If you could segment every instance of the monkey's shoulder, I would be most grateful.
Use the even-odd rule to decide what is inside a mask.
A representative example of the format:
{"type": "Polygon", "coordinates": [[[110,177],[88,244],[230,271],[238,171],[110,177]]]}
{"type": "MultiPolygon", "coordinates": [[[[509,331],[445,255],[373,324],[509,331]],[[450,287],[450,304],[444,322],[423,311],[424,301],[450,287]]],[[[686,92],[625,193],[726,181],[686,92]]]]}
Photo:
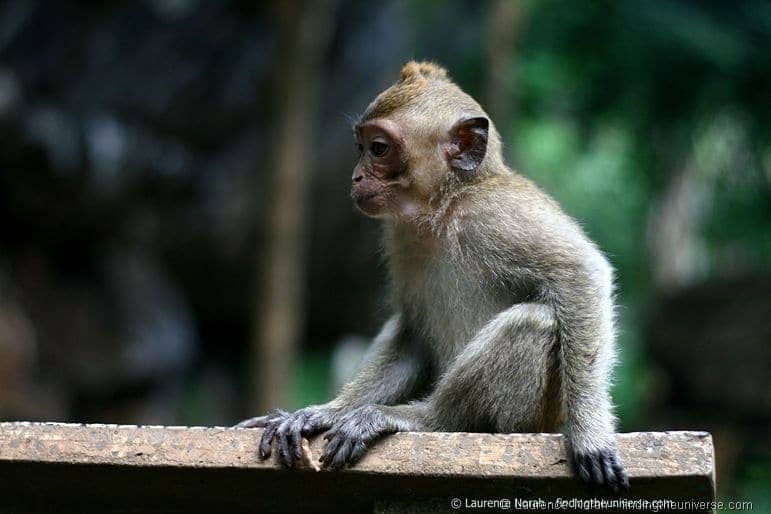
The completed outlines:
{"type": "Polygon", "coordinates": [[[519,265],[531,268],[547,265],[578,264],[604,258],[597,246],[591,241],[577,222],[564,212],[557,202],[530,180],[520,175],[494,177],[469,190],[455,210],[455,219],[451,226],[456,227],[455,239],[465,254],[488,263],[492,266],[506,266],[519,265]]]}
{"type": "Polygon", "coordinates": [[[583,237],[583,233],[578,224],[563,211],[557,202],[530,180],[518,175],[493,177],[467,190],[465,195],[460,199],[454,213],[456,217],[454,225],[465,229],[468,236],[503,238],[515,245],[519,238],[524,242],[530,242],[542,239],[563,239],[567,236],[583,237]]]}

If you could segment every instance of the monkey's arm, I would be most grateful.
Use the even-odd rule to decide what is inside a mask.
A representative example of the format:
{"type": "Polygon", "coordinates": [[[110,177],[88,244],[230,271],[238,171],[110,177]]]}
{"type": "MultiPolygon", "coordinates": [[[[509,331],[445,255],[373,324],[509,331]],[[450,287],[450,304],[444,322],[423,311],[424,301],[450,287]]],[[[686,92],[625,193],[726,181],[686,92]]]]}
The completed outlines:
{"type": "Polygon", "coordinates": [[[557,279],[552,288],[552,299],[557,319],[563,404],[566,417],[565,432],[570,445],[574,468],[584,481],[616,490],[628,488],[628,479],[620,460],[615,441],[615,419],[609,392],[611,372],[615,359],[612,269],[603,256],[597,252],[590,251],[557,279]]]}
{"type": "Polygon", "coordinates": [[[339,395],[327,404],[341,411],[348,411],[361,406],[373,403],[387,405],[402,403],[414,398],[427,388],[431,380],[431,372],[425,348],[403,320],[402,316],[397,314],[387,321],[374,341],[370,350],[364,360],[362,367],[353,379],[343,387],[339,395]]]}
{"type": "Polygon", "coordinates": [[[248,419],[239,423],[238,427],[265,427],[259,449],[260,458],[270,457],[272,440],[276,439],[279,458],[284,465],[291,467],[302,458],[302,438],[311,436],[329,429],[342,415],[364,405],[375,403],[387,405],[403,402],[415,397],[430,381],[430,371],[427,367],[428,360],[420,352],[421,345],[417,343],[401,316],[397,314],[387,321],[374,341],[361,369],[351,381],[343,387],[339,395],[328,403],[307,407],[293,413],[276,410],[267,415],[248,419]]]}

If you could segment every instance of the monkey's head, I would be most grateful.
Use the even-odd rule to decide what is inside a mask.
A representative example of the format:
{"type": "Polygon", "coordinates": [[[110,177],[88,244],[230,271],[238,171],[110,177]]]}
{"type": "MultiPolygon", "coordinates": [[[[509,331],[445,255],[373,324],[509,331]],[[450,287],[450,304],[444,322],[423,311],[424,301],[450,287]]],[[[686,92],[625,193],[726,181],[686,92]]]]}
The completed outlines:
{"type": "Polygon", "coordinates": [[[500,173],[502,166],[499,136],[483,109],[448,78],[446,70],[432,63],[408,62],[401,71],[400,80],[375,98],[353,129],[360,155],[352,177],[351,196],[360,210],[370,217],[412,220],[436,210],[436,204],[463,184],[472,182],[492,173],[500,173]]]}

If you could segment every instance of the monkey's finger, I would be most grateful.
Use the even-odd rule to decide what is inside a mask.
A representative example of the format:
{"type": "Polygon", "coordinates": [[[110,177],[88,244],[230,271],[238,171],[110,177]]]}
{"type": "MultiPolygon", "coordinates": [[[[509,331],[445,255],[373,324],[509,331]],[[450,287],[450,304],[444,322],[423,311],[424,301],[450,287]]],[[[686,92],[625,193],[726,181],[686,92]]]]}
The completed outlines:
{"type": "Polygon", "coordinates": [[[325,467],[327,461],[334,453],[336,445],[332,441],[328,441],[325,446],[319,458],[319,462],[325,467]]]}
{"type": "Polygon", "coordinates": [[[328,466],[334,456],[337,452],[338,448],[342,442],[342,437],[334,437],[329,439],[319,460],[325,467],[328,466]]]}
{"type": "Polygon", "coordinates": [[[358,462],[363,456],[367,448],[367,444],[362,440],[357,440],[352,449],[348,462],[351,464],[358,462]]]}
{"type": "Polygon", "coordinates": [[[235,425],[234,428],[262,428],[266,427],[275,420],[283,418],[289,415],[287,412],[280,409],[274,409],[266,415],[249,418],[242,421],[235,425]]]}
{"type": "Polygon", "coordinates": [[[324,437],[325,440],[330,441],[337,436],[338,432],[339,432],[338,428],[333,428],[329,430],[328,430],[324,437]]]}
{"type": "Polygon", "coordinates": [[[600,460],[602,453],[596,453],[591,455],[590,455],[588,460],[593,482],[595,486],[600,486],[604,485],[604,480],[602,468],[600,460]]]}
{"type": "Polygon", "coordinates": [[[233,428],[262,428],[266,427],[268,423],[271,418],[271,415],[264,415],[262,416],[254,417],[246,419],[233,426],[233,428]]]}
{"type": "Polygon", "coordinates": [[[308,416],[300,415],[293,420],[292,421],[289,430],[289,441],[291,449],[293,453],[293,457],[295,461],[299,461],[302,457],[302,429],[308,416]]]}
{"type": "Polygon", "coordinates": [[[294,461],[290,447],[289,436],[290,420],[284,420],[279,427],[276,433],[276,438],[278,445],[278,453],[280,462],[287,468],[292,468],[294,461]]]}
{"type": "Polygon", "coordinates": [[[613,458],[611,453],[602,453],[600,456],[600,464],[604,478],[604,483],[614,495],[618,495],[620,486],[615,472],[613,468],[613,458]]]}
{"type": "Polygon", "coordinates": [[[612,467],[614,472],[617,479],[618,485],[621,492],[626,492],[630,489],[629,479],[627,474],[623,466],[615,455],[612,459],[612,467]]]}
{"type": "Polygon", "coordinates": [[[354,440],[350,438],[346,438],[338,450],[336,454],[332,460],[329,466],[332,469],[339,469],[343,467],[349,460],[354,444],[354,440]]]}
{"type": "Polygon", "coordinates": [[[619,477],[619,481],[621,492],[624,493],[628,492],[630,489],[630,485],[629,478],[625,470],[623,468],[617,470],[617,476],[619,477]]]}
{"type": "Polygon", "coordinates": [[[306,421],[302,428],[302,435],[306,437],[310,436],[315,435],[331,428],[331,423],[326,422],[318,417],[310,416],[306,421]]]}
{"type": "Polygon", "coordinates": [[[574,454],[573,459],[575,470],[581,480],[586,483],[590,483],[592,478],[589,468],[587,464],[585,456],[581,454],[574,454]]]}
{"type": "Polygon", "coordinates": [[[259,448],[259,455],[262,460],[264,460],[271,456],[271,450],[272,442],[278,429],[279,424],[274,422],[269,423],[263,432],[259,448]]]}

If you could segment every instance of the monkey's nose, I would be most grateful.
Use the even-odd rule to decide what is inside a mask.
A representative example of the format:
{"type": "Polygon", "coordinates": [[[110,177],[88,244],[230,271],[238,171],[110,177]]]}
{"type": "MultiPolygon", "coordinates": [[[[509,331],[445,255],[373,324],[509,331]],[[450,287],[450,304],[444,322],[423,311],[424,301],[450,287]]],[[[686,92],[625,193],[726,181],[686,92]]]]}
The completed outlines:
{"type": "Polygon", "coordinates": [[[361,181],[364,177],[363,178],[363,174],[356,174],[352,177],[352,181],[355,183],[357,183],[361,181]]]}

